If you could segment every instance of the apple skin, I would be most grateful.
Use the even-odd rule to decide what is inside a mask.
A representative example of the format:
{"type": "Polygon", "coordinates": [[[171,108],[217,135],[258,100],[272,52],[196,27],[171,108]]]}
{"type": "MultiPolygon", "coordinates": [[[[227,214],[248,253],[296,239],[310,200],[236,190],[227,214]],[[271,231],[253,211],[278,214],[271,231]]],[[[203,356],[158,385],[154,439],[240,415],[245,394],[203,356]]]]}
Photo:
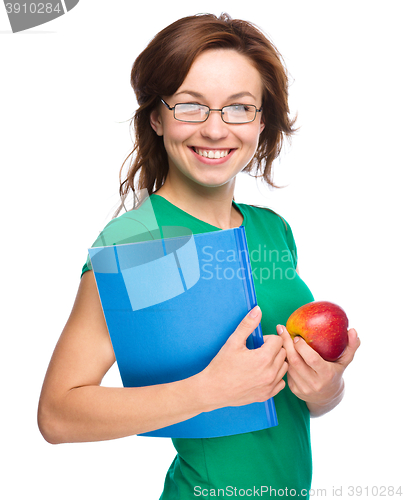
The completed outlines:
{"type": "Polygon", "coordinates": [[[348,319],[343,309],[337,305],[333,303],[325,301],[314,301],[300,307],[292,313],[286,323],[286,327],[291,337],[300,336],[326,361],[336,361],[342,354],[348,344],[348,319]]]}

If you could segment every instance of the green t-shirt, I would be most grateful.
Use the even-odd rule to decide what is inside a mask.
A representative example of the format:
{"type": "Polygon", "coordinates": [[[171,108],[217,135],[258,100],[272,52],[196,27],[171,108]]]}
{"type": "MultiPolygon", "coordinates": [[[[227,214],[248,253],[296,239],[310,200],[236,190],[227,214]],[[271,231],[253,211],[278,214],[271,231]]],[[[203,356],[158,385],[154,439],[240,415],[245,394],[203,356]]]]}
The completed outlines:
{"type": "MultiPolygon", "coordinates": [[[[201,497],[249,497],[270,498],[281,496],[293,496],[297,498],[309,498],[312,473],[310,437],[310,417],[306,404],[292,393],[287,385],[274,399],[279,425],[269,429],[227,437],[194,439],[177,438],[172,440],[177,453],[168,471],[160,500],[189,500],[201,497]]],[[[264,335],[276,334],[276,324],[285,324],[290,314],[300,306],[313,300],[311,292],[295,271],[297,260],[296,248],[292,232],[288,223],[274,212],[268,209],[232,202],[244,217],[243,224],[245,228],[258,304],[262,310],[261,326],[264,335]]],[[[222,230],[192,216],[175,206],[159,195],[151,194],[150,199],[158,226],[181,226],[189,228],[194,234],[222,230]]],[[[131,234],[137,234],[133,212],[129,211],[109,223],[97,239],[93,246],[108,245],[131,241],[131,234]]],[[[89,258],[83,268],[83,272],[92,268],[89,258]]]]}

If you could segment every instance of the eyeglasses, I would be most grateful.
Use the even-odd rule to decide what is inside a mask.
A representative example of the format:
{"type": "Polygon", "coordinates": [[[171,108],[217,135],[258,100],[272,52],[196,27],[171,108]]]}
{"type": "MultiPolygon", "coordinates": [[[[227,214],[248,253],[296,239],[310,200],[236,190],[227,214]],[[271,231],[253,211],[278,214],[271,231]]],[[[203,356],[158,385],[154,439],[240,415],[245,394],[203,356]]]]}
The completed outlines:
{"type": "Polygon", "coordinates": [[[221,117],[224,122],[228,124],[243,124],[252,122],[255,120],[257,112],[262,112],[263,108],[257,109],[255,105],[235,104],[226,106],[221,109],[212,109],[205,105],[190,103],[179,103],[171,107],[160,97],[161,101],[169,110],[174,112],[174,118],[179,121],[193,123],[201,123],[207,120],[211,111],[217,111],[221,113],[221,117]]]}

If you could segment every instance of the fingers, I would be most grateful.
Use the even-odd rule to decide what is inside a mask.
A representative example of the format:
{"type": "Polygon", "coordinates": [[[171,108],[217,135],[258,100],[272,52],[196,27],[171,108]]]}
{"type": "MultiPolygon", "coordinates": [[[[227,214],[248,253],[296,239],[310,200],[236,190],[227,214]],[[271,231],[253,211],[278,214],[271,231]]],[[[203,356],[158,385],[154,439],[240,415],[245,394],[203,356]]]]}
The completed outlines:
{"type": "Polygon", "coordinates": [[[278,337],[271,335],[266,341],[265,346],[262,350],[263,354],[266,350],[265,354],[267,361],[267,368],[269,377],[273,384],[278,384],[286,374],[288,370],[288,364],[286,360],[287,353],[285,349],[282,345],[282,341],[278,337]]]}
{"type": "MultiPolygon", "coordinates": [[[[272,350],[265,354],[265,349],[261,349],[261,354],[266,356],[266,365],[264,374],[262,379],[263,387],[264,387],[263,396],[260,400],[264,401],[278,394],[286,385],[284,378],[288,370],[288,364],[286,361],[286,350],[282,347],[277,351],[272,350]]],[[[276,339],[275,335],[270,337],[276,339]]],[[[273,344],[276,345],[277,341],[273,344]]]]}
{"type": "Polygon", "coordinates": [[[341,395],[341,391],[343,387],[342,375],[347,365],[352,361],[355,354],[360,345],[360,341],[355,329],[348,330],[348,345],[341,357],[336,362],[330,362],[326,361],[301,338],[296,336],[293,340],[284,325],[277,325],[277,332],[282,342],[287,354],[288,372],[288,384],[291,391],[298,397],[308,403],[312,403],[318,406],[331,408],[340,402],[341,395]]]}
{"type": "Polygon", "coordinates": [[[293,344],[294,348],[301,357],[304,362],[312,369],[317,372],[323,368],[325,361],[320,355],[309,346],[303,338],[299,337],[295,337],[293,344]]]}
{"type": "MultiPolygon", "coordinates": [[[[286,351],[283,346],[278,349],[278,342],[274,343],[270,350],[273,354],[273,359],[272,361],[268,355],[268,363],[272,366],[274,371],[278,374],[279,379],[283,377],[286,373],[288,368],[288,364],[286,360],[286,351]]],[[[274,340],[278,337],[273,336],[274,340]]]]}
{"type": "Polygon", "coordinates": [[[283,389],[285,385],[283,378],[287,372],[286,351],[283,347],[283,340],[276,335],[266,336],[264,343],[260,348],[251,350],[246,348],[246,340],[258,326],[261,320],[262,315],[260,307],[256,307],[245,316],[219,352],[204,371],[205,375],[209,381],[207,385],[211,393],[211,401],[221,406],[237,406],[259,401],[265,401],[283,389]]]}
{"type": "MultiPolygon", "coordinates": [[[[277,325],[276,329],[278,334],[282,341],[287,354],[287,358],[290,363],[295,364],[299,362],[299,357],[296,350],[294,341],[285,327],[281,325],[277,325]]],[[[295,339],[299,339],[299,337],[295,337],[295,339]]]]}
{"type": "Polygon", "coordinates": [[[348,332],[348,345],[342,355],[336,362],[340,364],[345,368],[351,363],[354,357],[357,350],[360,346],[361,342],[355,329],[351,328],[348,332]]]}
{"type": "Polygon", "coordinates": [[[258,326],[261,320],[262,314],[261,310],[259,306],[255,306],[243,319],[234,332],[229,338],[228,342],[241,344],[246,345],[246,341],[249,336],[258,326]]]}
{"type": "Polygon", "coordinates": [[[287,352],[283,345],[283,340],[279,336],[273,335],[265,335],[264,338],[264,345],[260,349],[264,352],[265,350],[265,356],[267,356],[268,360],[271,364],[275,362],[276,359],[279,355],[279,359],[286,360],[287,352]]]}
{"type": "Polygon", "coordinates": [[[283,377],[276,385],[271,392],[268,398],[266,399],[268,399],[275,396],[277,394],[282,390],[283,390],[286,384],[284,380],[283,381],[283,377]]]}
{"type": "Polygon", "coordinates": [[[324,362],[320,355],[311,348],[301,337],[297,336],[293,339],[291,337],[285,326],[279,325],[277,327],[277,332],[282,340],[287,353],[287,359],[290,366],[298,369],[302,373],[309,374],[309,368],[317,372],[323,368],[324,362]]]}
{"type": "Polygon", "coordinates": [[[285,326],[279,325],[277,325],[276,329],[279,336],[282,340],[283,341],[283,345],[285,348],[288,354],[293,352],[293,341],[285,326]]]}
{"type": "MultiPolygon", "coordinates": [[[[316,371],[322,368],[323,362],[324,361],[319,354],[312,349],[301,337],[297,336],[293,339],[291,337],[286,328],[281,325],[277,325],[277,334],[282,338],[284,346],[287,352],[287,357],[291,364],[295,364],[299,362],[299,359],[295,356],[295,352],[299,354],[304,362],[316,371]]],[[[358,348],[360,347],[361,342],[355,329],[351,328],[348,332],[348,345],[340,358],[335,362],[346,368],[352,361],[358,348]]]]}

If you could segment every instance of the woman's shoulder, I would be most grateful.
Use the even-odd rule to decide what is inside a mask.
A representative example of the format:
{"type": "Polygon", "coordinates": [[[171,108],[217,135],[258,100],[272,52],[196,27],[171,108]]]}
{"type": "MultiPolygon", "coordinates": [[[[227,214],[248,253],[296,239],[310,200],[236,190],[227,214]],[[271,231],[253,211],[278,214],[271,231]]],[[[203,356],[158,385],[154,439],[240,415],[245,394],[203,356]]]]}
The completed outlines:
{"type": "Polygon", "coordinates": [[[151,239],[157,237],[154,233],[159,231],[157,223],[154,214],[150,214],[140,210],[130,210],[110,220],[100,233],[92,246],[94,247],[115,245],[129,243],[151,239]]]}
{"type": "Polygon", "coordinates": [[[269,223],[278,226],[282,227],[286,232],[291,231],[290,225],[285,218],[278,213],[272,209],[268,207],[260,205],[252,205],[240,203],[236,204],[245,212],[249,218],[252,218],[263,222],[267,224],[269,223]]]}
{"type": "Polygon", "coordinates": [[[289,224],[285,218],[269,207],[264,206],[240,204],[240,209],[247,215],[247,222],[252,221],[256,233],[262,236],[262,234],[270,233],[272,238],[278,239],[278,241],[283,241],[288,247],[292,254],[295,266],[297,262],[297,251],[293,233],[289,224]]]}
{"type": "MultiPolygon", "coordinates": [[[[141,242],[150,240],[159,239],[160,231],[153,213],[148,210],[130,210],[114,218],[108,222],[102,231],[100,231],[91,247],[95,248],[133,243],[141,242]]],[[[87,260],[82,269],[82,274],[86,271],[92,269],[91,262],[88,254],[87,260]]]]}

